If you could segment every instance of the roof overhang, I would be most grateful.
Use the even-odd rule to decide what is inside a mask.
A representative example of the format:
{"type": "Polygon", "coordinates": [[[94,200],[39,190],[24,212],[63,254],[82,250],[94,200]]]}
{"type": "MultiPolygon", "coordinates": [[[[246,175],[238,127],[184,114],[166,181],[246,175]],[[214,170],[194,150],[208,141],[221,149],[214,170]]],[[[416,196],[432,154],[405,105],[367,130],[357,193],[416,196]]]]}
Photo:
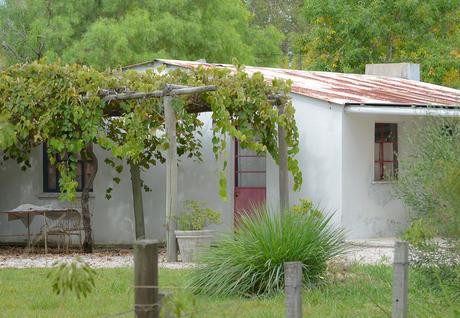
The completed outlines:
{"type": "Polygon", "coordinates": [[[350,104],[345,104],[344,108],[344,112],[351,114],[374,115],[385,115],[408,116],[415,116],[419,117],[422,116],[445,117],[460,117],[460,108],[450,107],[435,106],[417,105],[410,106],[396,105],[366,105],[362,104],[358,105],[350,104]]]}

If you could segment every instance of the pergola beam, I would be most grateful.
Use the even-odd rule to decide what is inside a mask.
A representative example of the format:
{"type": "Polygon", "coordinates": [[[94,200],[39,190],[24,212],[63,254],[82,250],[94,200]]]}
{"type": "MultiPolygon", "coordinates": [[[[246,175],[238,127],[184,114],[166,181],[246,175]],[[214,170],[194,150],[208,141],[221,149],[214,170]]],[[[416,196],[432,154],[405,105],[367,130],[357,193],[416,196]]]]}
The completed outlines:
{"type": "MultiPolygon", "coordinates": [[[[117,92],[112,90],[101,90],[98,95],[102,98],[103,101],[109,103],[115,101],[120,101],[137,99],[158,98],[158,97],[171,96],[187,94],[195,94],[204,92],[213,91],[217,90],[217,86],[213,85],[201,86],[195,87],[191,87],[179,85],[167,84],[165,90],[158,90],[150,92],[146,92],[128,91],[117,92]]],[[[89,99],[86,95],[84,98],[85,101],[89,99]]]]}

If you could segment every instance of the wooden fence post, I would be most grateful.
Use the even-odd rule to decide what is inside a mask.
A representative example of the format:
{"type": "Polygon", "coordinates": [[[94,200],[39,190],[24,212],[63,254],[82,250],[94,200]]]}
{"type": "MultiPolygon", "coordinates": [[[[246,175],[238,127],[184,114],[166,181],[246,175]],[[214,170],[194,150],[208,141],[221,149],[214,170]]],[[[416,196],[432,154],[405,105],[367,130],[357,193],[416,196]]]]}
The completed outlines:
{"type": "Polygon", "coordinates": [[[135,317],[140,318],[159,318],[160,307],[158,285],[158,241],[154,240],[139,240],[134,243],[134,289],[135,303],[134,307],[135,313],[135,317]]]}
{"type": "Polygon", "coordinates": [[[394,258],[393,287],[393,303],[392,318],[407,318],[408,312],[408,243],[404,241],[398,241],[395,243],[394,258]]]}
{"type": "Polygon", "coordinates": [[[284,262],[285,280],[285,318],[302,318],[302,292],[303,286],[302,263],[300,262],[284,262]]]}

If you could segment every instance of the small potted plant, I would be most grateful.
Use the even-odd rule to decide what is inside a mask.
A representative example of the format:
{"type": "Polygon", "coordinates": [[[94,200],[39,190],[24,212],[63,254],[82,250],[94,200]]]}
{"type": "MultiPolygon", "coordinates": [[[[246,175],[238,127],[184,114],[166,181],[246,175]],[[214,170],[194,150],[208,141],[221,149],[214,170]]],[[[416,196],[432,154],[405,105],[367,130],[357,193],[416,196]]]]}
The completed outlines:
{"type": "Polygon", "coordinates": [[[205,230],[204,228],[210,224],[216,224],[221,223],[221,218],[220,213],[212,209],[204,207],[204,203],[195,201],[189,200],[184,204],[185,209],[184,213],[176,217],[177,226],[178,230],[174,231],[178,242],[181,258],[183,262],[197,262],[199,255],[209,249],[211,244],[213,231],[211,230],[205,230]]]}

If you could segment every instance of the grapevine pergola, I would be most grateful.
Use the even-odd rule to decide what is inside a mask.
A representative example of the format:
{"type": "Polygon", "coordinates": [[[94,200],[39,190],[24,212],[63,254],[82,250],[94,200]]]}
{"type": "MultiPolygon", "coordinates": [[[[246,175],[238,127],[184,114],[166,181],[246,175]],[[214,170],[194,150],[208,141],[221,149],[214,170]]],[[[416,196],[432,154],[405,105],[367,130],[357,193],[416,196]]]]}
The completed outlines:
{"type": "MultiPolygon", "coordinates": [[[[29,166],[28,159],[31,148],[40,143],[47,142],[49,157],[55,161],[60,156],[68,159],[57,163],[61,175],[60,188],[65,198],[72,199],[75,191],[75,153],[81,153],[83,158],[95,164],[94,171],[82,194],[82,211],[85,228],[85,241],[88,234],[91,241],[89,202],[89,194],[97,169],[97,159],[90,146],[94,143],[111,152],[115,158],[128,160],[130,167],[137,238],[145,238],[145,233],[143,221],[142,188],[146,186],[140,175],[140,168],[166,161],[166,208],[168,260],[176,260],[175,227],[173,216],[176,210],[178,154],[199,157],[200,143],[192,135],[201,125],[196,115],[201,112],[213,111],[213,150],[216,156],[225,150],[225,136],[229,135],[239,140],[242,146],[261,152],[267,151],[279,162],[279,186],[281,212],[289,206],[288,187],[288,169],[293,174],[296,188],[301,185],[301,174],[294,156],[298,151],[298,134],[295,124],[293,107],[288,97],[289,83],[275,80],[267,84],[261,74],[247,75],[241,67],[232,72],[227,70],[199,69],[189,72],[177,70],[165,73],[145,73],[110,71],[102,73],[86,67],[71,65],[33,63],[13,66],[1,72],[3,81],[0,85],[0,114],[14,130],[9,142],[0,145],[4,158],[14,158],[25,167],[29,166]],[[63,121],[56,126],[55,119],[63,121]],[[166,150],[166,159],[162,154],[162,150],[166,150]],[[165,133],[159,135],[158,129],[165,133]],[[46,127],[51,122],[52,128],[46,127]]],[[[123,169],[110,158],[105,161],[118,172],[123,169]]],[[[225,197],[225,182],[220,181],[221,196],[225,197]]]]}

